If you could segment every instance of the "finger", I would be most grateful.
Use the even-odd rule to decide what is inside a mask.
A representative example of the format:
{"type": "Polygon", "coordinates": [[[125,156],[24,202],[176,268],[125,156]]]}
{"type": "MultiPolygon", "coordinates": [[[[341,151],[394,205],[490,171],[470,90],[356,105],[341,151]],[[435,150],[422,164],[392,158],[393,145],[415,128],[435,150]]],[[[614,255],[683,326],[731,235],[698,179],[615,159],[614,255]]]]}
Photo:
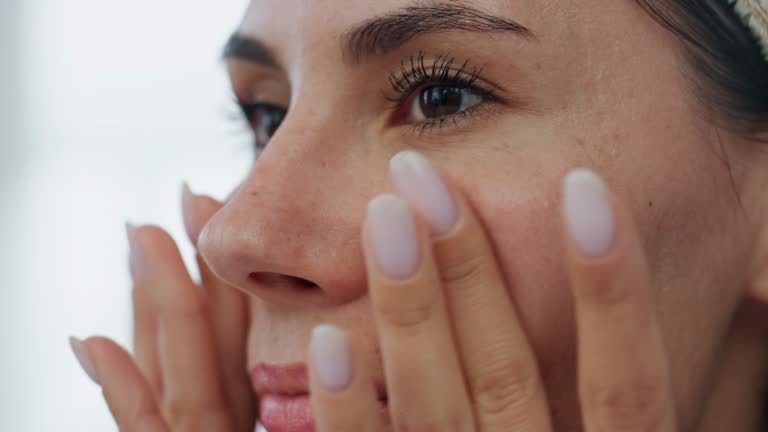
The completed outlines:
{"type": "Polygon", "coordinates": [[[480,431],[510,430],[550,431],[551,427],[547,401],[540,379],[536,358],[514,307],[493,250],[481,225],[464,199],[458,192],[451,192],[437,171],[424,156],[408,150],[392,158],[390,169],[398,190],[429,223],[432,232],[436,265],[441,277],[459,352],[480,431]]]}
{"type": "Polygon", "coordinates": [[[124,432],[169,432],[158,407],[152,389],[140,370],[126,351],[109,339],[98,337],[93,337],[81,342],[75,338],[70,338],[70,343],[74,352],[83,367],[93,380],[102,386],[103,394],[111,412],[120,430],[124,432]]]}
{"type": "Polygon", "coordinates": [[[600,177],[588,170],[576,170],[565,177],[563,198],[568,266],[575,306],[578,335],[579,392],[586,431],[626,431],[673,432],[675,416],[666,357],[660,329],[654,311],[653,292],[645,258],[637,231],[625,208],[612,199],[609,191],[600,177]]]}
{"type": "MultiPolygon", "coordinates": [[[[134,277],[134,266],[130,265],[133,285],[132,292],[132,299],[134,315],[133,326],[133,350],[137,365],[147,380],[156,398],[160,400],[162,396],[162,380],[157,347],[157,320],[147,291],[148,287],[142,280],[134,277]]],[[[129,240],[135,227],[126,223],[126,229],[129,240]]]]}
{"type": "Polygon", "coordinates": [[[232,412],[237,430],[252,431],[256,421],[256,402],[247,368],[246,348],[249,321],[248,316],[248,305],[244,294],[232,287],[227,285],[212,273],[199,253],[197,259],[203,286],[208,295],[208,300],[213,336],[228,403],[232,412]]]}
{"type": "Polygon", "coordinates": [[[365,365],[359,356],[353,356],[354,349],[350,349],[350,343],[345,332],[335,326],[321,325],[314,329],[310,346],[310,393],[313,415],[315,422],[315,430],[319,432],[381,432],[386,430],[385,415],[383,408],[377,400],[377,394],[373,384],[366,372],[365,365]]]}
{"type": "Polygon", "coordinates": [[[139,228],[134,232],[132,242],[132,254],[137,264],[136,277],[148,287],[149,296],[157,317],[159,356],[163,379],[163,406],[166,417],[173,431],[212,430],[232,430],[231,420],[224,391],[206,302],[203,294],[190,278],[173,239],[160,228],[148,226],[139,228]]]}
{"type": "Polygon", "coordinates": [[[185,181],[182,186],[182,214],[185,230],[188,237],[193,246],[197,249],[199,235],[212,216],[222,208],[223,204],[208,196],[193,193],[185,181]]]}
{"type": "Polygon", "coordinates": [[[434,264],[429,234],[426,228],[414,218],[407,203],[396,195],[381,195],[368,204],[368,214],[363,233],[369,287],[382,353],[387,385],[389,408],[395,430],[459,430],[466,431],[474,429],[474,421],[453,340],[439,277],[434,264]]]}
{"type": "MultiPolygon", "coordinates": [[[[249,322],[247,298],[244,293],[222,281],[211,270],[200,254],[196,252],[196,259],[200,273],[202,286],[207,296],[213,333],[228,400],[234,418],[236,430],[252,431],[256,420],[256,404],[247,370],[245,349],[249,322]]],[[[222,204],[210,197],[193,194],[185,182],[183,189],[183,218],[187,234],[195,248],[200,233],[212,216],[221,208],[222,204]]]]}

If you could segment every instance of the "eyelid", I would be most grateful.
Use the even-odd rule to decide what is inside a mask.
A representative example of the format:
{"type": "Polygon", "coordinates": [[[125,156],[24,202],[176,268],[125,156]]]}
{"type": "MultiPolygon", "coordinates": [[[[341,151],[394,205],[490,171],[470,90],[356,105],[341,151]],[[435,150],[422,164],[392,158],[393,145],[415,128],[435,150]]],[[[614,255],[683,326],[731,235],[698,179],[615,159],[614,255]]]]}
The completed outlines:
{"type": "Polygon", "coordinates": [[[402,58],[398,69],[389,73],[388,79],[393,92],[400,94],[407,94],[413,91],[422,84],[429,82],[462,84],[469,87],[479,78],[482,68],[471,64],[471,59],[469,58],[459,65],[455,57],[447,55],[440,55],[426,61],[424,51],[419,51],[416,56],[412,55],[402,58]]]}
{"type": "Polygon", "coordinates": [[[505,95],[505,88],[483,77],[485,68],[482,63],[474,64],[472,58],[468,58],[462,62],[457,62],[456,57],[449,55],[440,55],[427,58],[423,50],[414,55],[404,56],[397,67],[388,73],[390,91],[383,91],[384,98],[393,104],[389,108],[393,111],[401,107],[412,93],[433,85],[441,85],[471,88],[480,90],[487,97],[495,102],[505,104],[510,102],[505,95]]]}
{"type": "Polygon", "coordinates": [[[497,95],[499,87],[481,77],[482,69],[472,65],[469,58],[460,64],[456,62],[454,57],[446,56],[439,56],[427,61],[421,50],[417,57],[412,56],[401,59],[399,71],[389,73],[390,86],[394,96],[385,94],[385,98],[391,103],[389,121],[390,126],[396,126],[411,125],[416,134],[420,135],[427,130],[442,127],[449,123],[454,126],[477,113],[481,113],[490,104],[503,104],[504,100],[497,95]],[[416,100],[424,90],[432,87],[451,87],[468,89],[483,99],[476,104],[454,113],[445,116],[429,118],[416,122],[409,118],[416,100]]]}
{"type": "Polygon", "coordinates": [[[239,101],[250,102],[259,101],[268,102],[277,106],[287,106],[290,101],[291,95],[291,90],[290,86],[282,76],[278,76],[274,71],[268,70],[262,67],[244,67],[237,70],[237,77],[230,72],[230,77],[232,84],[232,88],[236,96],[239,101]]]}

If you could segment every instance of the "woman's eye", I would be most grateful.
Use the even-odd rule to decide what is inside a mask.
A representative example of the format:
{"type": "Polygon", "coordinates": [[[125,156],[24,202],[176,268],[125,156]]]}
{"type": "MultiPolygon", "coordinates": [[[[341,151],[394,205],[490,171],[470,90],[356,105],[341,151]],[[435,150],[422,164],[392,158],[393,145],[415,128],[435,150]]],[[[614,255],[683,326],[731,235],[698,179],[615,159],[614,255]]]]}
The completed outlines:
{"type": "Polygon", "coordinates": [[[286,115],[286,110],[282,108],[269,104],[259,103],[242,105],[243,112],[250,123],[255,139],[255,145],[257,149],[263,149],[277,130],[286,115]]]}
{"type": "Polygon", "coordinates": [[[484,97],[482,93],[470,87],[444,86],[431,86],[421,90],[419,94],[414,98],[408,118],[409,122],[423,122],[427,120],[448,117],[466,110],[484,101],[484,97]]]}

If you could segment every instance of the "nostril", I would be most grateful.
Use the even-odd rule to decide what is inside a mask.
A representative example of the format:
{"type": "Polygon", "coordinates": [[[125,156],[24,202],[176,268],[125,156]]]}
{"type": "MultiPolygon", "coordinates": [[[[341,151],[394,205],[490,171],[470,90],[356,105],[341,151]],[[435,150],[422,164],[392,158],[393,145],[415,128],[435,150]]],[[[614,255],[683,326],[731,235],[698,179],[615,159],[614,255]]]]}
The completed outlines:
{"type": "Polygon", "coordinates": [[[288,275],[264,272],[251,272],[248,277],[251,282],[264,286],[288,286],[301,289],[306,289],[317,288],[316,284],[308,280],[288,275]]]}

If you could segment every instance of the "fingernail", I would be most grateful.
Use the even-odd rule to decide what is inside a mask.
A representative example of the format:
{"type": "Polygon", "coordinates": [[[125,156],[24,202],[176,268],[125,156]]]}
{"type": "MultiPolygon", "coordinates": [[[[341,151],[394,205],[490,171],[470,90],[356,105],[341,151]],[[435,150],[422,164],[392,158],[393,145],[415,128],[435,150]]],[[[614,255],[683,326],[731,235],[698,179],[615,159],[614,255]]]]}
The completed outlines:
{"type": "Polygon", "coordinates": [[[182,184],[182,205],[184,213],[187,213],[187,210],[190,210],[191,200],[194,195],[191,190],[187,182],[185,180],[182,184]]]}
{"type": "Polygon", "coordinates": [[[458,215],[454,201],[448,189],[438,173],[426,157],[414,151],[403,151],[394,156],[390,162],[390,171],[399,193],[428,220],[432,234],[439,235],[448,233],[457,222],[458,215]]]}
{"type": "Polygon", "coordinates": [[[386,194],[377,197],[370,201],[368,207],[368,215],[369,231],[375,257],[380,269],[386,276],[396,279],[406,279],[417,271],[419,260],[419,249],[415,224],[409,206],[406,201],[396,195],[386,194]]]}
{"type": "Polygon", "coordinates": [[[136,226],[135,226],[129,222],[126,222],[125,225],[126,233],[129,244],[129,246],[132,246],[134,234],[136,230],[136,226]]]}
{"type": "Polygon", "coordinates": [[[186,181],[182,183],[182,215],[184,227],[188,237],[193,244],[196,243],[190,228],[193,226],[194,209],[192,208],[194,195],[186,181]]]}
{"type": "Polygon", "coordinates": [[[567,225],[571,236],[578,248],[586,255],[595,257],[607,253],[613,243],[615,227],[614,215],[610,199],[610,194],[603,180],[591,170],[579,169],[568,174],[564,181],[564,211],[567,225]]]}
{"type": "Polygon", "coordinates": [[[322,384],[327,388],[333,391],[340,391],[347,387],[351,380],[351,362],[345,333],[337,327],[332,325],[319,325],[312,331],[311,346],[311,360],[322,384]]]}
{"type": "Polygon", "coordinates": [[[125,227],[129,245],[129,263],[131,270],[134,275],[142,274],[147,270],[143,260],[143,256],[139,247],[136,246],[135,241],[135,235],[137,228],[136,226],[128,222],[127,221],[125,227]]]}
{"type": "Polygon", "coordinates": [[[91,361],[82,343],[82,341],[72,336],[70,336],[69,340],[71,348],[82,368],[86,373],[96,384],[101,385],[95,370],[91,361]]]}

